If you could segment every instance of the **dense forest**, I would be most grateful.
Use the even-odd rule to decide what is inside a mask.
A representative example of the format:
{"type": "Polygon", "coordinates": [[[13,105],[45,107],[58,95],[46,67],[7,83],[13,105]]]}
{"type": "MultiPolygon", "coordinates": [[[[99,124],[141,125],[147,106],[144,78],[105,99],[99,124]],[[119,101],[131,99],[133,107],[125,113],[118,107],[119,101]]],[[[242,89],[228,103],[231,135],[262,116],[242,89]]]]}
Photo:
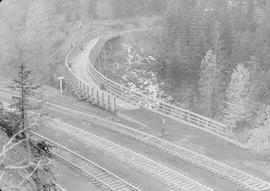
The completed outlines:
{"type": "Polygon", "coordinates": [[[269,108],[270,88],[269,84],[270,28],[269,22],[270,10],[270,1],[258,0],[222,0],[218,1],[208,0],[193,0],[188,1],[184,0],[172,0],[168,4],[163,17],[163,27],[162,37],[160,45],[160,54],[161,65],[165,68],[163,76],[171,87],[180,90],[175,99],[189,103],[188,108],[212,118],[215,118],[230,126],[234,135],[240,133],[241,139],[253,141],[250,133],[266,136],[265,132],[269,132],[269,108]]]}
{"type": "Polygon", "coordinates": [[[261,144],[263,148],[269,142],[270,132],[269,126],[270,114],[269,100],[270,96],[270,88],[269,79],[270,69],[269,65],[270,59],[270,0],[172,0],[168,1],[160,0],[55,0],[48,1],[44,0],[10,0],[1,2],[0,15],[0,58],[1,76],[12,76],[14,67],[23,59],[34,72],[38,80],[50,85],[55,85],[57,80],[56,76],[61,72],[64,58],[72,43],[76,42],[84,33],[98,29],[99,25],[95,21],[111,20],[116,22],[120,20],[149,18],[155,16],[158,20],[159,33],[156,39],[151,45],[155,63],[153,71],[160,67],[156,81],[162,81],[164,85],[154,89],[161,89],[169,94],[174,98],[174,102],[185,108],[215,119],[231,126],[232,135],[238,137],[241,141],[261,144]],[[18,53],[23,49],[23,55],[18,53]]]}

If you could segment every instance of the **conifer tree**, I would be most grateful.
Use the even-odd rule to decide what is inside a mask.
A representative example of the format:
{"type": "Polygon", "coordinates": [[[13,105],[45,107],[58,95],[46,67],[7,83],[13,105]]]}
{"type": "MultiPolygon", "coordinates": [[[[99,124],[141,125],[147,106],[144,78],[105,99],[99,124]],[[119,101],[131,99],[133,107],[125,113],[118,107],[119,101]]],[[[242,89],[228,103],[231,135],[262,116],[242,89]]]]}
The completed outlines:
{"type": "Polygon", "coordinates": [[[190,54],[192,58],[192,62],[190,64],[193,72],[197,73],[200,67],[200,63],[203,57],[204,51],[204,39],[203,39],[201,23],[202,23],[202,15],[200,10],[197,6],[194,11],[192,13],[191,20],[189,28],[190,33],[189,36],[189,44],[190,54]]]}
{"type": "Polygon", "coordinates": [[[256,32],[257,26],[256,20],[255,17],[255,11],[256,9],[255,4],[255,0],[248,0],[247,7],[247,26],[249,31],[252,32],[256,32]]]}
{"type": "Polygon", "coordinates": [[[170,52],[174,50],[175,46],[177,47],[177,39],[179,39],[179,36],[183,35],[183,29],[182,29],[184,24],[183,21],[183,15],[182,17],[183,11],[181,11],[181,5],[180,7],[181,2],[178,2],[174,0],[170,0],[168,4],[165,12],[163,21],[164,25],[163,35],[164,41],[162,48],[163,49],[168,52],[170,52]]]}
{"type": "Polygon", "coordinates": [[[251,57],[250,58],[248,62],[247,60],[247,65],[250,69],[250,79],[251,87],[250,91],[251,99],[254,101],[259,101],[259,95],[263,86],[264,82],[263,82],[265,79],[264,72],[261,67],[261,60],[254,56],[253,56],[251,57]]]}
{"type": "MultiPolygon", "coordinates": [[[[29,103],[29,97],[34,95],[36,89],[40,87],[38,86],[33,84],[33,80],[31,78],[31,70],[28,70],[28,69],[25,63],[22,58],[22,51],[21,49],[19,50],[20,54],[21,62],[19,66],[18,65],[18,70],[16,78],[14,80],[14,85],[10,86],[11,87],[9,88],[19,94],[17,95],[12,97],[13,103],[12,101],[11,108],[15,109],[14,113],[18,116],[19,116],[19,122],[20,126],[18,130],[17,131],[25,129],[27,126],[28,112],[31,108],[30,104],[29,103]]],[[[25,136],[25,133],[23,133],[23,136],[25,136]]]]}
{"type": "Polygon", "coordinates": [[[60,31],[57,31],[57,23],[53,22],[55,18],[51,15],[51,8],[47,4],[46,0],[36,0],[30,2],[26,17],[25,30],[21,38],[22,44],[24,44],[24,56],[30,69],[33,71],[32,75],[40,82],[49,82],[51,74],[50,67],[48,63],[53,63],[56,61],[54,56],[56,51],[55,48],[55,43],[59,40],[61,33],[60,31]]]}
{"type": "Polygon", "coordinates": [[[262,63],[264,68],[269,68],[270,54],[270,40],[269,36],[270,32],[270,26],[269,22],[270,16],[270,1],[265,1],[264,8],[264,10],[262,18],[260,25],[256,34],[256,42],[257,46],[256,47],[257,51],[256,52],[258,56],[262,59],[262,63]]]}
{"type": "Polygon", "coordinates": [[[200,72],[200,79],[198,83],[199,87],[200,102],[200,106],[203,113],[207,115],[208,117],[212,117],[213,115],[213,107],[212,109],[213,101],[213,97],[218,85],[218,77],[219,73],[218,66],[216,62],[216,57],[212,50],[209,50],[203,60],[202,60],[200,72]]]}
{"type": "Polygon", "coordinates": [[[262,104],[260,105],[262,106],[260,106],[255,119],[254,122],[254,127],[256,128],[260,128],[264,129],[266,128],[270,129],[270,105],[262,104]]]}
{"type": "Polygon", "coordinates": [[[225,4],[223,8],[224,8],[220,14],[220,16],[219,20],[221,24],[220,26],[219,39],[218,38],[219,45],[219,49],[225,53],[230,59],[231,56],[233,47],[235,39],[235,37],[232,25],[232,21],[231,10],[230,8],[227,2],[227,4],[225,4]]]}
{"type": "Polygon", "coordinates": [[[178,63],[177,68],[181,71],[182,71],[181,73],[191,74],[192,70],[191,67],[192,59],[192,55],[191,57],[189,46],[187,45],[187,41],[185,39],[185,35],[181,35],[178,40],[177,45],[177,51],[176,55],[178,59],[178,63]]]}
{"type": "Polygon", "coordinates": [[[269,157],[270,141],[270,105],[261,104],[260,109],[257,113],[254,124],[254,128],[251,132],[251,137],[248,142],[251,149],[252,149],[259,153],[264,155],[264,157],[269,157]]]}
{"type": "Polygon", "coordinates": [[[251,100],[250,97],[250,72],[248,68],[242,63],[241,63],[239,64],[238,64],[232,75],[230,84],[229,85],[226,91],[226,98],[224,111],[224,120],[226,124],[230,126],[233,131],[236,127],[236,122],[247,118],[250,117],[250,107],[249,105],[251,100]]]}

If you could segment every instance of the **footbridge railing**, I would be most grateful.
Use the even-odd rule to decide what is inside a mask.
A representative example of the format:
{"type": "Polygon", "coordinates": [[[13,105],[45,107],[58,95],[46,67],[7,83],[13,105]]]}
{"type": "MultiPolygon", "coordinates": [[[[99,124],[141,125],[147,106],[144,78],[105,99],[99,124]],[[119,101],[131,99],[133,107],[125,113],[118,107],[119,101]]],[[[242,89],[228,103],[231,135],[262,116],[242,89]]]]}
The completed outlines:
{"type": "MultiPolygon", "coordinates": [[[[229,134],[228,127],[225,125],[212,119],[208,118],[187,110],[165,102],[161,100],[152,100],[147,96],[139,92],[133,91],[126,87],[109,79],[101,73],[94,67],[94,63],[95,63],[102,50],[107,42],[111,40],[121,36],[122,33],[108,33],[102,33],[100,36],[96,33],[92,33],[83,38],[66,58],[66,62],[67,74],[69,80],[75,89],[81,93],[86,92],[84,83],[80,80],[72,73],[67,64],[69,59],[73,57],[76,53],[85,43],[94,38],[99,37],[97,42],[94,47],[89,54],[89,68],[88,72],[94,82],[104,88],[103,94],[112,95],[119,99],[134,105],[140,106],[152,111],[158,113],[162,115],[179,121],[183,123],[205,131],[241,147],[246,148],[246,146],[232,139],[229,134]]],[[[116,110],[116,105],[114,105],[114,110],[116,110]]]]}
{"type": "MultiPolygon", "coordinates": [[[[98,32],[93,32],[86,35],[78,42],[73,47],[68,54],[65,59],[65,65],[63,75],[64,75],[64,79],[67,85],[73,92],[76,95],[81,99],[88,101],[97,106],[107,110],[111,112],[116,113],[117,109],[116,102],[116,97],[112,95],[107,92],[95,87],[93,84],[89,84],[74,73],[71,68],[72,66],[72,61],[75,56],[83,49],[84,45],[94,38],[98,38],[99,35],[98,32]]],[[[92,55],[91,60],[96,60],[92,57],[95,55],[91,52],[90,51],[90,55],[92,55]]],[[[95,48],[91,51],[95,52],[95,48]]],[[[90,66],[93,63],[89,63],[90,66]]]]}

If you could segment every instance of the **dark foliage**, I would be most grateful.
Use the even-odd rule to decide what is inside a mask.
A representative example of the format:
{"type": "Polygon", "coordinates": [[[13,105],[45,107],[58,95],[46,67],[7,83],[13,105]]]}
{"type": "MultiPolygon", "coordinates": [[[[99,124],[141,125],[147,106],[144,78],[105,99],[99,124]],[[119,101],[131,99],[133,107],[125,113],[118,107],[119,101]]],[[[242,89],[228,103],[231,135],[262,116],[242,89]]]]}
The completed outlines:
{"type": "MultiPolygon", "coordinates": [[[[21,63],[17,70],[19,70],[15,79],[14,80],[14,85],[10,85],[10,89],[19,95],[13,96],[12,95],[13,103],[11,104],[11,108],[15,110],[13,112],[15,116],[21,116],[18,118],[20,126],[16,128],[19,128],[20,130],[26,128],[26,125],[28,112],[31,108],[30,104],[29,103],[29,97],[34,95],[35,94],[35,90],[37,90],[40,86],[35,85],[33,84],[33,80],[31,78],[31,71],[27,69],[26,65],[22,60],[21,63]]],[[[19,54],[22,55],[22,54],[23,53],[19,54]]]]}
{"type": "MultiPolygon", "coordinates": [[[[270,56],[269,52],[270,48],[270,29],[269,20],[270,2],[266,1],[248,0],[221,0],[217,1],[213,0],[171,0],[168,4],[163,19],[164,28],[162,34],[162,42],[160,48],[160,61],[166,69],[166,74],[162,75],[168,87],[172,86],[186,92],[185,86],[193,87],[191,95],[187,96],[197,96],[198,85],[201,62],[207,51],[211,49],[215,54],[220,72],[219,88],[215,93],[214,105],[218,111],[215,112],[220,114],[225,97],[224,94],[231,79],[231,75],[236,66],[240,62],[248,62],[253,57],[258,58],[261,67],[268,73],[270,56]]],[[[265,92],[265,88],[259,88],[265,83],[257,83],[258,89],[265,92]]],[[[259,79],[253,79],[254,83],[259,79]]],[[[259,101],[255,97],[253,101],[259,101]]],[[[178,99],[182,99],[181,94],[178,99]]],[[[262,95],[262,93],[258,92],[256,93],[262,95]]]]}
{"type": "Polygon", "coordinates": [[[43,140],[38,140],[30,139],[29,142],[32,148],[32,152],[35,157],[39,157],[44,156],[49,158],[53,158],[53,153],[51,151],[54,146],[50,145],[51,144],[47,143],[43,140]]]}

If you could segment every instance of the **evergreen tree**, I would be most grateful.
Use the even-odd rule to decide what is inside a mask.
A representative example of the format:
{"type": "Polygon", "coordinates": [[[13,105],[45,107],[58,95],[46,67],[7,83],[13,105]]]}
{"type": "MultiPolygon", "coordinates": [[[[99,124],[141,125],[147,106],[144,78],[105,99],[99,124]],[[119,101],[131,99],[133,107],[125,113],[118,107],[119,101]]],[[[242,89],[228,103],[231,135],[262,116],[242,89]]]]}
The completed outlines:
{"type": "Polygon", "coordinates": [[[0,66],[1,76],[9,78],[14,75],[14,71],[12,69],[15,65],[18,54],[17,53],[17,43],[24,28],[25,19],[25,15],[27,11],[28,3],[27,1],[16,1],[12,0],[14,1],[3,1],[0,8],[0,66]]]}
{"type": "Polygon", "coordinates": [[[236,122],[240,121],[249,117],[250,117],[250,107],[249,105],[251,100],[250,97],[250,72],[248,68],[242,63],[241,63],[239,64],[238,64],[232,75],[230,84],[229,85],[226,91],[226,98],[224,111],[224,122],[228,125],[234,130],[236,127],[236,122]]]}
{"type": "Polygon", "coordinates": [[[264,72],[261,67],[261,60],[254,56],[253,56],[247,61],[247,65],[250,69],[250,81],[251,87],[250,91],[251,99],[254,101],[260,101],[259,99],[259,95],[262,90],[263,85],[261,85],[265,82],[263,82],[265,79],[264,72]]]}
{"type": "MultiPolygon", "coordinates": [[[[18,68],[19,72],[18,70],[17,76],[14,80],[14,85],[10,86],[11,90],[15,91],[18,95],[12,97],[13,101],[12,105],[11,103],[11,108],[15,109],[14,113],[16,114],[14,115],[20,116],[19,119],[20,126],[18,130],[22,130],[26,128],[27,126],[28,112],[31,108],[30,104],[29,103],[29,97],[34,95],[36,90],[39,86],[33,84],[33,80],[29,77],[31,77],[31,71],[27,69],[26,65],[22,59],[21,63],[18,68]]],[[[22,51],[20,48],[20,58],[22,58],[22,51]]],[[[23,136],[25,136],[25,133],[23,133],[23,136]]]]}
{"type": "Polygon", "coordinates": [[[180,75],[176,76],[175,81],[182,81],[181,78],[190,78],[192,79],[185,79],[194,81],[199,78],[194,78],[194,74],[198,74],[199,69],[201,60],[204,54],[204,41],[202,28],[201,24],[203,19],[202,18],[202,13],[197,1],[193,1],[189,0],[188,1],[180,0],[182,1],[171,0],[168,4],[165,14],[164,19],[164,27],[163,36],[165,42],[161,48],[163,51],[165,57],[169,57],[172,64],[168,66],[177,70],[180,75]],[[193,77],[190,76],[193,75],[193,77]]]}
{"type": "Polygon", "coordinates": [[[234,39],[235,37],[232,25],[232,22],[231,9],[228,4],[225,4],[223,8],[224,8],[220,14],[219,19],[220,23],[221,23],[220,27],[219,38],[218,40],[219,44],[219,49],[223,52],[224,52],[226,56],[231,57],[233,47],[235,39],[234,39]]]}
{"type": "Polygon", "coordinates": [[[246,32],[245,34],[241,34],[240,31],[237,36],[237,38],[235,44],[233,48],[232,56],[231,57],[234,62],[238,63],[243,62],[247,60],[249,55],[247,54],[248,52],[246,49],[246,47],[247,43],[245,38],[246,32]]]}
{"type": "Polygon", "coordinates": [[[260,26],[258,27],[258,31],[256,34],[256,49],[257,47],[256,55],[260,58],[261,58],[264,70],[265,69],[269,69],[270,53],[269,54],[270,46],[270,26],[269,22],[270,16],[270,1],[266,1],[263,13],[263,15],[260,26]]]}
{"type": "Polygon", "coordinates": [[[177,45],[177,52],[175,53],[177,58],[177,68],[180,72],[181,73],[185,75],[186,78],[188,76],[184,74],[191,74],[192,72],[191,64],[192,62],[192,58],[191,53],[189,47],[185,38],[185,35],[181,35],[178,40],[177,45]]]}
{"type": "Polygon", "coordinates": [[[257,113],[256,117],[254,121],[254,128],[269,129],[270,127],[270,105],[261,104],[257,113]]]}
{"type": "Polygon", "coordinates": [[[163,24],[164,26],[162,31],[162,35],[160,50],[161,58],[168,72],[167,78],[168,78],[170,82],[176,82],[169,84],[174,86],[180,83],[177,83],[182,80],[184,72],[189,72],[190,57],[189,52],[187,45],[186,33],[185,28],[185,10],[183,9],[183,5],[184,1],[170,0],[167,5],[164,15],[163,20],[163,24]]]}
{"type": "Polygon", "coordinates": [[[255,17],[256,16],[255,13],[256,8],[255,4],[255,0],[248,0],[247,7],[247,25],[249,32],[254,32],[252,33],[256,32],[257,28],[257,23],[255,17]]]}
{"type": "Polygon", "coordinates": [[[203,34],[205,39],[205,49],[208,50],[212,47],[215,47],[216,38],[216,34],[217,34],[215,26],[217,21],[216,20],[216,13],[214,9],[213,10],[213,5],[205,4],[207,5],[205,9],[204,10],[202,25],[203,34]]]}
{"type": "Polygon", "coordinates": [[[59,44],[59,39],[60,35],[64,35],[59,31],[57,31],[57,23],[55,23],[54,18],[51,14],[52,11],[50,6],[48,5],[46,1],[42,0],[31,1],[27,14],[25,26],[25,30],[20,40],[23,45],[24,53],[25,60],[27,61],[29,68],[33,71],[33,75],[38,82],[48,82],[50,78],[51,73],[49,63],[55,63],[55,55],[54,55],[56,51],[55,46],[58,47],[57,40],[59,44]]]}
{"type": "Polygon", "coordinates": [[[190,53],[192,60],[190,64],[192,69],[191,70],[196,73],[198,72],[200,67],[200,63],[203,57],[204,53],[204,42],[205,40],[202,34],[202,28],[201,24],[203,20],[201,10],[197,7],[193,10],[190,23],[189,30],[189,39],[188,43],[189,45],[190,53]]]}
{"type": "Polygon", "coordinates": [[[198,83],[199,89],[200,101],[200,105],[202,113],[209,117],[213,117],[213,99],[214,93],[217,89],[218,84],[218,80],[219,70],[216,61],[216,57],[213,52],[212,50],[209,50],[203,60],[202,60],[200,72],[200,79],[198,83]]]}
{"type": "Polygon", "coordinates": [[[251,132],[251,137],[248,142],[250,148],[263,155],[263,157],[269,157],[270,141],[270,106],[268,105],[263,104],[260,106],[260,110],[259,110],[255,119],[254,125],[254,129],[251,132]]]}
{"type": "MultiPolygon", "coordinates": [[[[164,24],[163,36],[163,40],[165,44],[161,48],[166,51],[165,54],[174,51],[176,46],[177,48],[177,43],[179,38],[184,35],[183,29],[185,24],[184,23],[184,11],[182,10],[181,1],[170,0],[168,4],[166,10],[164,14],[163,24],[164,24]]],[[[184,41],[186,40],[184,39],[180,39],[184,41]]]]}

